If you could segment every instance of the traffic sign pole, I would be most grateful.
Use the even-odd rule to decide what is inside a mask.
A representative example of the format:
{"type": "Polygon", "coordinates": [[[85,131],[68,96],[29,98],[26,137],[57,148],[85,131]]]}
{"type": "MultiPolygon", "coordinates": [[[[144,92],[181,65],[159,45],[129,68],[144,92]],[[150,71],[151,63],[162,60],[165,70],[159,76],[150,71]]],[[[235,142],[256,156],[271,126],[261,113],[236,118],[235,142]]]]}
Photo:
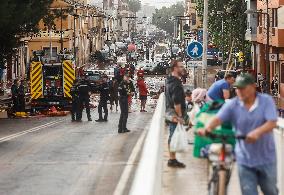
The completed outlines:
{"type": "Polygon", "coordinates": [[[203,88],[206,88],[207,82],[207,59],[208,35],[208,0],[204,0],[204,6],[203,23],[203,55],[202,62],[203,60],[202,73],[202,84],[203,88]]]}

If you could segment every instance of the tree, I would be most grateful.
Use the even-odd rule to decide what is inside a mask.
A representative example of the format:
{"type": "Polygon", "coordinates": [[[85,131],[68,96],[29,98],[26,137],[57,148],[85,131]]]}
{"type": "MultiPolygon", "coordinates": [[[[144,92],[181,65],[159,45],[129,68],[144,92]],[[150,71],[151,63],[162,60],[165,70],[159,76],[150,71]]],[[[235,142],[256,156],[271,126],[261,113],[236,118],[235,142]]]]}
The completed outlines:
{"type": "MultiPolygon", "coordinates": [[[[245,0],[209,0],[209,19],[208,23],[209,25],[209,29],[210,41],[214,44],[219,48],[224,47],[224,52],[229,52],[234,40],[234,50],[239,51],[249,52],[249,47],[250,43],[245,40],[245,35],[247,27],[247,17],[245,13],[246,9],[247,9],[246,5],[245,0]],[[222,31],[222,18],[223,20],[223,34],[222,31]]],[[[199,16],[203,18],[203,0],[197,0],[197,8],[199,16]]]]}
{"type": "Polygon", "coordinates": [[[159,28],[171,34],[173,34],[174,30],[174,22],[175,16],[179,16],[184,15],[184,4],[181,2],[179,2],[169,7],[163,7],[160,9],[156,9],[156,11],[153,15],[153,24],[157,26],[159,28]]]}
{"type": "Polygon", "coordinates": [[[128,2],[129,10],[134,13],[135,17],[136,15],[136,14],[141,8],[141,1],[139,0],[128,0],[128,2]]]}
{"type": "Polygon", "coordinates": [[[48,9],[53,0],[7,0],[5,1],[1,1],[0,8],[0,58],[4,58],[4,57],[12,54],[19,44],[19,40],[23,37],[29,36],[30,33],[34,33],[38,31],[38,24],[41,19],[48,13],[48,9]]]}

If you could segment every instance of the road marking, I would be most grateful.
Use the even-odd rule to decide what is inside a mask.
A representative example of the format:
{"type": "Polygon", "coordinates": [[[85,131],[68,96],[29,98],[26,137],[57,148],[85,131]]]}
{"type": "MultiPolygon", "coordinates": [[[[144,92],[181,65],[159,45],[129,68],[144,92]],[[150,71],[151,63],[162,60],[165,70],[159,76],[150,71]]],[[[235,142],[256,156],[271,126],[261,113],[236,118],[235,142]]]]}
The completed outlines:
{"type": "Polygon", "coordinates": [[[62,122],[66,120],[67,119],[62,119],[55,121],[44,124],[27,130],[17,133],[4,137],[0,138],[0,143],[11,140],[26,134],[38,131],[47,127],[49,127],[62,122]]]}
{"type": "Polygon", "coordinates": [[[140,136],[135,146],[132,151],[132,152],[129,158],[121,176],[113,194],[114,195],[123,195],[123,193],[124,191],[130,176],[133,168],[136,166],[135,161],[141,149],[142,145],[147,133],[147,130],[145,129],[140,136]]]}

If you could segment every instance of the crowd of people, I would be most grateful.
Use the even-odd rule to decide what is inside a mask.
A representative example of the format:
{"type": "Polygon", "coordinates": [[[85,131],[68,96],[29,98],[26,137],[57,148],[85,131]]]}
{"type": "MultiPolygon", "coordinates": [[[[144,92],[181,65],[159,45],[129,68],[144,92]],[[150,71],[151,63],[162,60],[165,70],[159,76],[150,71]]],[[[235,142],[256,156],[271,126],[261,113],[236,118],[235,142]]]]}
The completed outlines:
{"type": "MultiPolygon", "coordinates": [[[[108,122],[108,101],[110,104],[110,109],[112,112],[115,108],[116,113],[118,110],[118,106],[120,109],[120,117],[118,127],[118,133],[126,133],[131,131],[127,129],[127,124],[128,114],[132,112],[131,110],[133,101],[133,97],[137,96],[137,90],[139,94],[140,106],[140,112],[147,112],[146,109],[147,96],[149,95],[148,88],[144,79],[144,75],[142,71],[137,71],[137,81],[134,80],[135,69],[133,70],[130,63],[130,65],[123,66],[116,66],[114,73],[114,77],[110,79],[107,75],[102,75],[102,80],[99,84],[98,88],[100,99],[99,97],[98,110],[99,118],[94,121],[99,122],[108,122]]],[[[72,122],[77,121],[78,122],[82,121],[82,115],[83,109],[85,106],[87,115],[88,121],[92,121],[90,110],[90,101],[91,89],[88,83],[88,79],[82,79],[79,83],[76,79],[71,89],[72,99],[72,122]]]]}
{"type": "Polygon", "coordinates": [[[186,168],[185,164],[177,160],[176,153],[170,150],[170,144],[177,127],[178,123],[194,127],[196,124],[196,115],[206,102],[221,101],[225,103],[211,121],[207,121],[204,128],[193,128],[196,133],[200,136],[205,136],[223,123],[228,122],[232,124],[236,135],[246,136],[244,140],[239,140],[236,144],[235,149],[236,163],[237,163],[241,189],[243,195],[257,195],[259,186],[264,195],[278,195],[277,182],[276,149],[273,134],[273,130],[276,126],[277,118],[277,111],[275,103],[272,97],[266,94],[257,92],[256,79],[249,73],[240,74],[237,78],[230,74],[226,74],[224,79],[219,80],[212,84],[208,90],[199,88],[189,91],[183,91],[182,78],[184,66],[181,61],[174,60],[171,64],[171,73],[166,82],[165,92],[166,102],[166,115],[169,131],[169,137],[168,141],[169,147],[169,155],[168,166],[176,168],[186,168]],[[230,88],[235,88],[235,95],[232,95],[230,88]],[[186,121],[188,116],[190,121],[186,121]]]}

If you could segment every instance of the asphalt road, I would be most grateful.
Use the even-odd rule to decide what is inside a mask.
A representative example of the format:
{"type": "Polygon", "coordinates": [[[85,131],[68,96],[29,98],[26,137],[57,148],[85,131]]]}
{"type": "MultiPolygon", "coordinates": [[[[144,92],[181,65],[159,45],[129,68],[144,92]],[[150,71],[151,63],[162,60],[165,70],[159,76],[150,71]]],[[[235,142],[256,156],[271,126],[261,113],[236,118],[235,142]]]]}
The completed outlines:
{"type": "MultiPolygon", "coordinates": [[[[128,129],[133,130],[127,134],[117,134],[117,122],[119,117],[119,113],[111,113],[109,122],[105,123],[87,122],[85,117],[83,123],[71,123],[69,117],[54,118],[18,119],[0,120],[0,195],[6,195],[88,195],[86,194],[108,195],[112,194],[116,190],[122,194],[128,194],[130,186],[135,170],[139,158],[135,158],[135,163],[129,164],[128,160],[132,153],[133,149],[149,123],[152,116],[152,113],[141,113],[135,112],[130,114],[128,129]],[[124,178],[124,182],[121,182],[121,176],[126,166],[133,166],[130,176],[124,178]],[[119,182],[119,190],[116,189],[119,182]]],[[[93,112],[93,120],[98,116],[93,112]]]]}

